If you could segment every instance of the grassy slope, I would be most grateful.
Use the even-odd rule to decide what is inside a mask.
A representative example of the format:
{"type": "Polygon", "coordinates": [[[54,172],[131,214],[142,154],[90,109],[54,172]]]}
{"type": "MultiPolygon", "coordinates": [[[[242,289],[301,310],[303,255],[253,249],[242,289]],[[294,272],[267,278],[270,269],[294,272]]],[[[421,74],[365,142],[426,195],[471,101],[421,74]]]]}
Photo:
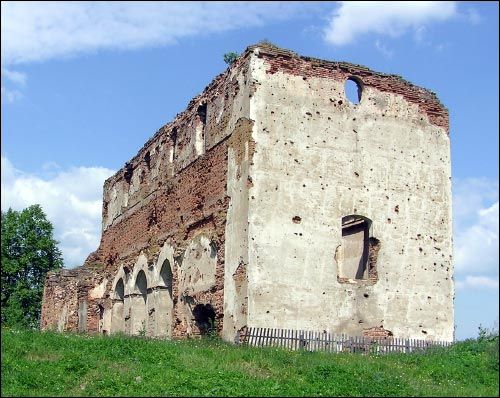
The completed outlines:
{"type": "Polygon", "coordinates": [[[204,396],[451,396],[498,396],[498,353],[498,340],[471,341],[458,344],[449,349],[441,349],[425,354],[374,356],[364,356],[357,354],[327,354],[238,347],[212,340],[158,341],[137,338],[88,336],[20,331],[2,330],[1,396],[8,396],[204,396]]]}

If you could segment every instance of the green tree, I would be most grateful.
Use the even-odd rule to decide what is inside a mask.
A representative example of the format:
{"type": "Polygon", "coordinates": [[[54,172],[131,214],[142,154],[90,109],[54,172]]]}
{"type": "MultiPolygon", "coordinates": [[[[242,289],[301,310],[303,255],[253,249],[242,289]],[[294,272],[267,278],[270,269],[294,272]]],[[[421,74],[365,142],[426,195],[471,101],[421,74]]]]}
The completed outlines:
{"type": "Polygon", "coordinates": [[[25,327],[38,327],[41,310],[41,305],[45,275],[48,271],[61,268],[63,263],[61,252],[57,246],[58,242],[53,238],[53,226],[47,219],[40,205],[33,205],[19,212],[11,209],[1,213],[1,319],[2,325],[25,327]]]}
{"type": "Polygon", "coordinates": [[[235,52],[227,52],[229,53],[225,53],[223,57],[224,57],[224,62],[229,65],[230,65],[234,62],[235,62],[238,57],[238,54],[235,52]]]}

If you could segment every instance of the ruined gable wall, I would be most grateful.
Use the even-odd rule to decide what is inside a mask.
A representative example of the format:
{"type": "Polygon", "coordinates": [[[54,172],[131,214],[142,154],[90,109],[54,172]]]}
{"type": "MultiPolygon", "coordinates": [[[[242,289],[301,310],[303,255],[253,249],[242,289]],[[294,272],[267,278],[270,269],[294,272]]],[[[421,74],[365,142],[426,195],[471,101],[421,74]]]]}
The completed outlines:
{"type": "Polygon", "coordinates": [[[97,330],[99,319],[99,309],[97,304],[94,299],[96,298],[92,291],[98,278],[100,269],[91,265],[85,268],[81,267],[70,270],[64,269],[57,272],[49,272],[47,275],[44,290],[41,315],[41,330],[48,329],[60,331],[76,331],[97,330]]]}
{"type": "MultiPolygon", "coordinates": [[[[60,274],[47,275],[42,328],[50,328],[56,323],[60,310],[74,294],[86,298],[88,311],[87,331],[111,330],[114,284],[118,270],[133,270],[141,254],[147,258],[147,269],[156,267],[161,247],[166,243],[174,248],[173,281],[174,321],[173,336],[183,336],[192,325],[187,325],[179,301],[186,288],[178,283],[190,284],[184,277],[190,267],[184,260],[196,263],[195,259],[190,260],[185,251],[193,241],[202,236],[215,244],[217,261],[214,279],[210,285],[198,290],[189,299],[195,302],[212,303],[217,315],[218,330],[222,330],[224,269],[226,214],[230,199],[227,195],[227,168],[229,147],[233,153],[244,152],[250,124],[247,120],[250,84],[247,72],[247,57],[243,56],[224,73],[215,79],[202,94],[191,101],[186,111],[177,116],[175,120],[158,131],[130,161],[104,184],[103,219],[103,232],[99,248],[88,257],[82,269],[93,266],[92,283],[77,287],[70,283],[62,285],[60,274]],[[106,310],[99,320],[99,304],[106,310]]],[[[69,330],[78,330],[77,323],[71,321],[64,327],[69,330]]],[[[124,311],[130,310],[130,303],[124,302],[124,311]]]]}
{"type": "Polygon", "coordinates": [[[40,326],[42,330],[49,329],[56,330],[61,332],[65,330],[77,330],[78,324],[77,272],[69,270],[63,270],[59,272],[49,272],[45,282],[41,314],[41,324],[40,326]],[[59,306],[55,307],[56,303],[59,306]]]}
{"type": "Polygon", "coordinates": [[[395,337],[453,340],[453,286],[452,275],[450,159],[447,112],[433,95],[394,76],[382,75],[354,65],[314,60],[272,48],[257,48],[251,62],[251,74],[256,83],[256,90],[251,100],[251,117],[254,121],[255,155],[249,173],[254,185],[249,189],[249,281],[248,326],[320,330],[357,335],[381,328],[392,331],[395,337]],[[338,260],[336,249],[342,244],[341,217],[358,213],[372,220],[372,235],[380,241],[377,262],[378,281],[348,282],[338,278],[338,260]],[[355,106],[344,96],[344,81],[353,75],[359,78],[364,88],[361,103],[355,106]]]}

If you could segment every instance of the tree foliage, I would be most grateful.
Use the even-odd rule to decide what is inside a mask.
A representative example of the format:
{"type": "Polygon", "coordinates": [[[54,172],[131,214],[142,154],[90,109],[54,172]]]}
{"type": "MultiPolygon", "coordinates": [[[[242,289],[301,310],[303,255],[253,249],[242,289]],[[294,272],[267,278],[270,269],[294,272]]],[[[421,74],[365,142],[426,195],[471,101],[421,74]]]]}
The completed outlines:
{"type": "Polygon", "coordinates": [[[1,317],[2,325],[26,327],[38,327],[45,275],[48,271],[61,268],[63,263],[61,253],[57,246],[58,242],[53,237],[53,227],[39,205],[33,205],[19,212],[11,209],[1,213],[1,317]]]}
{"type": "Polygon", "coordinates": [[[223,57],[224,57],[224,62],[229,65],[230,65],[234,62],[235,62],[238,57],[238,54],[235,52],[227,52],[229,53],[225,53],[223,57]]]}

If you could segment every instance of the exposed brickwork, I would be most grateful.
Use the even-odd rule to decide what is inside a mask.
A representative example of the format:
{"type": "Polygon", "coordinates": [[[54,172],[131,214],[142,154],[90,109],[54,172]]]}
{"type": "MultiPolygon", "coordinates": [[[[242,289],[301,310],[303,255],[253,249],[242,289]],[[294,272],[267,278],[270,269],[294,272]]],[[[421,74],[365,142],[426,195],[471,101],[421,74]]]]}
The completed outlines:
{"type": "MultiPolygon", "coordinates": [[[[89,255],[82,267],[48,274],[46,279],[41,324],[42,329],[106,331],[104,314],[112,314],[115,303],[121,303],[125,327],[130,329],[132,313],[125,303],[140,300],[141,294],[131,291],[117,298],[113,288],[119,275],[125,275],[124,280],[138,270],[138,258],[147,258],[147,264],[139,265],[146,270],[156,267],[163,246],[173,251],[171,265],[172,288],[171,293],[172,314],[171,337],[181,337],[202,332],[194,323],[190,325],[186,308],[200,305],[213,307],[218,333],[222,332],[225,307],[224,296],[225,269],[234,285],[234,311],[240,316],[233,330],[239,330],[248,320],[247,315],[252,307],[247,303],[250,294],[249,276],[253,269],[248,259],[248,247],[242,244],[231,252],[225,250],[230,237],[225,236],[228,225],[238,226],[238,239],[248,239],[247,230],[250,217],[248,211],[249,191],[260,176],[250,172],[256,152],[254,121],[250,119],[250,98],[258,96],[259,82],[250,78],[250,63],[264,60],[263,75],[282,73],[309,78],[321,78],[343,82],[354,75],[364,87],[371,87],[379,91],[399,94],[409,102],[418,105],[417,118],[425,114],[431,123],[448,131],[448,112],[431,92],[413,85],[396,76],[377,73],[358,65],[320,60],[299,56],[289,51],[266,45],[250,46],[227,71],[217,77],[170,123],[164,126],[116,173],[105,182],[102,207],[103,231],[99,247],[89,255]],[[199,251],[191,258],[195,264],[198,256],[211,256],[211,279],[215,263],[215,276],[209,285],[191,291],[186,284],[203,279],[203,274],[196,274],[196,265],[190,264],[188,277],[185,268],[188,250],[199,251]],[[202,253],[208,246],[191,246],[201,237],[207,238],[216,253],[202,253]],[[225,266],[225,254],[234,256],[230,273],[225,266]],[[230,198],[228,194],[229,184],[236,193],[230,198]],[[238,210],[228,216],[230,205],[238,210]],[[245,217],[237,217],[246,211],[245,217]]],[[[369,243],[367,279],[354,281],[362,285],[371,286],[377,282],[377,258],[382,243],[372,237],[369,243]]],[[[363,330],[364,337],[392,337],[391,332],[380,326],[363,330]]],[[[292,222],[297,228],[309,222],[307,215],[302,218],[291,213],[292,222]]],[[[159,308],[148,308],[145,317],[150,320],[160,316],[159,308]]],[[[167,287],[148,284],[147,296],[167,287]]],[[[156,333],[151,321],[147,329],[150,334],[156,333]]],[[[337,277],[338,282],[354,282],[349,279],[337,277]]],[[[283,167],[289,167],[283,160],[283,167]]]]}
{"type": "MultiPolygon", "coordinates": [[[[121,264],[131,271],[141,250],[147,252],[149,262],[155,262],[160,248],[166,240],[175,248],[175,256],[181,261],[182,254],[191,239],[201,234],[211,239],[217,249],[216,284],[208,291],[199,293],[191,297],[195,302],[211,303],[215,310],[218,330],[222,329],[224,268],[224,234],[228,201],[226,193],[228,147],[231,146],[241,162],[241,154],[245,152],[245,144],[251,137],[251,123],[243,118],[238,122],[232,134],[226,131],[231,115],[232,96],[238,92],[237,80],[228,76],[231,70],[245,69],[247,57],[243,56],[227,72],[219,76],[206,88],[204,92],[189,103],[187,110],[177,116],[173,122],[161,128],[125,166],[105,182],[105,199],[103,205],[103,219],[107,216],[109,202],[106,198],[106,192],[121,184],[127,189],[133,182],[139,169],[139,189],[129,197],[127,209],[116,217],[105,229],[98,249],[89,255],[82,268],[47,275],[41,329],[52,328],[57,324],[62,306],[73,296],[79,299],[72,300],[65,330],[78,330],[78,301],[86,299],[88,303],[87,330],[95,333],[99,328],[99,305],[110,311],[113,305],[110,295],[113,279],[121,264]],[[194,129],[200,121],[198,109],[200,103],[211,104],[221,95],[224,99],[221,119],[217,124],[215,112],[209,113],[205,129],[206,153],[201,156],[195,154],[193,141],[194,129]],[[88,291],[106,278],[106,294],[100,299],[89,299],[88,291]],[[169,160],[169,151],[175,147],[175,156],[173,164],[169,160]],[[153,177],[153,168],[160,162],[158,175],[153,177]]],[[[178,284],[173,283],[174,311],[173,336],[183,336],[186,328],[181,323],[178,311],[178,284]]],[[[178,281],[177,267],[173,267],[173,280],[178,281]]]]}
{"type": "Polygon", "coordinates": [[[344,81],[353,75],[361,81],[362,86],[374,87],[378,90],[402,95],[407,101],[417,104],[421,112],[427,115],[431,123],[443,128],[449,133],[449,122],[448,111],[440,102],[435,94],[423,88],[416,86],[397,75],[392,75],[375,72],[363,66],[342,62],[334,62],[298,55],[290,51],[267,45],[259,45],[259,57],[264,58],[269,65],[268,73],[276,73],[280,71],[287,74],[303,76],[304,78],[315,77],[344,81]]]}
{"type": "Polygon", "coordinates": [[[377,281],[378,277],[377,269],[376,267],[378,255],[380,248],[381,244],[379,240],[373,237],[369,238],[369,243],[368,266],[368,273],[369,279],[377,281]]]}
{"type": "Polygon", "coordinates": [[[381,326],[377,327],[375,327],[363,330],[362,336],[366,337],[377,338],[390,337],[394,334],[390,331],[385,329],[381,326]]]}
{"type": "Polygon", "coordinates": [[[51,272],[47,274],[44,290],[44,299],[42,304],[41,329],[78,330],[78,310],[80,301],[87,301],[88,306],[87,327],[89,331],[98,331],[99,312],[98,303],[94,300],[88,298],[88,291],[94,287],[99,281],[101,269],[92,266],[88,266],[69,270],[64,269],[59,272],[51,272]],[[97,310],[97,316],[94,315],[97,310]],[[65,322],[62,318],[66,318],[65,322]]]}

